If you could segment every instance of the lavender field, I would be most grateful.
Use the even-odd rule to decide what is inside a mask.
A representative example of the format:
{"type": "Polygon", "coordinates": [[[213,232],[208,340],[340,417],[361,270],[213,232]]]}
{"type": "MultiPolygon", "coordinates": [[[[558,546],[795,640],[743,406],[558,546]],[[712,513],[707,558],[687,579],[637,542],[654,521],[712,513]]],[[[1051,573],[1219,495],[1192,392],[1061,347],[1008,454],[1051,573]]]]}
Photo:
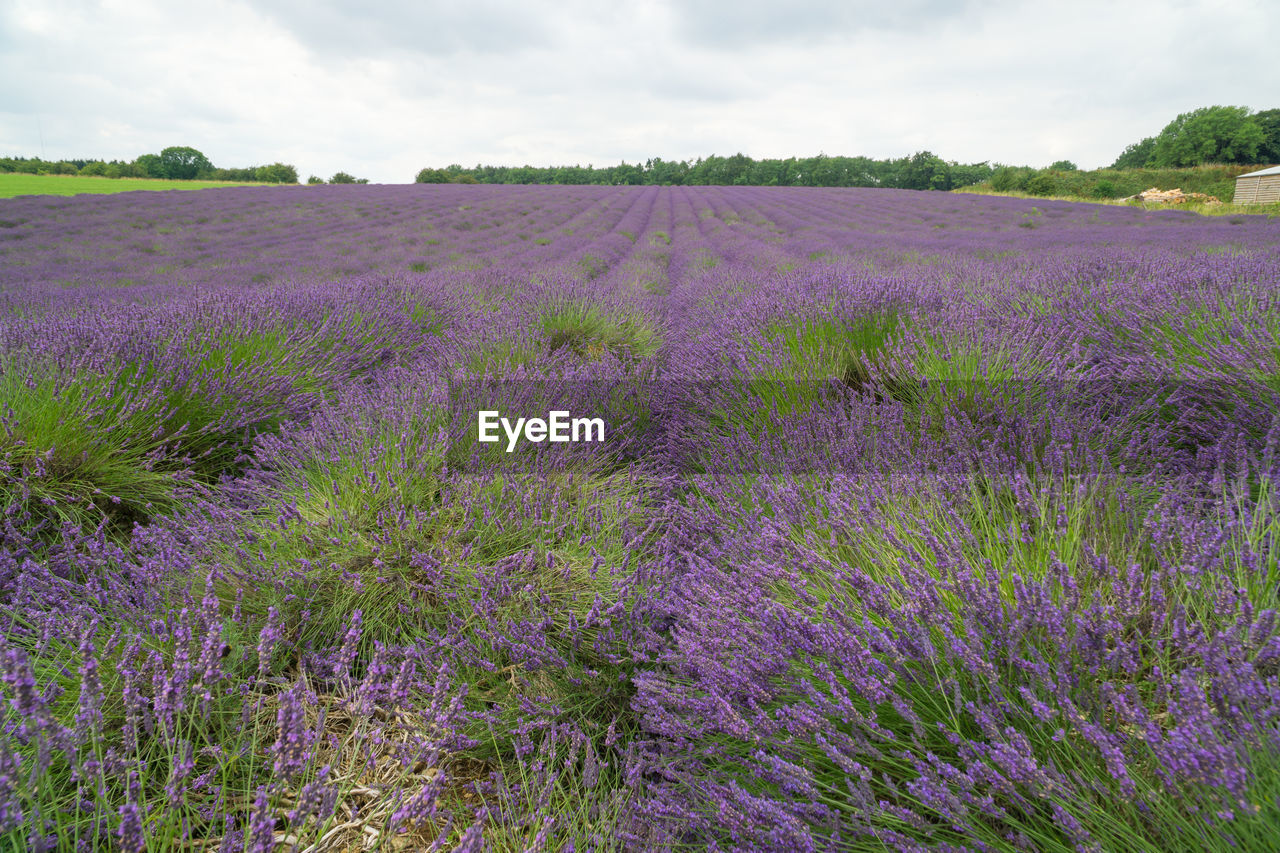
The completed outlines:
{"type": "Polygon", "coordinates": [[[431,850],[1280,850],[1280,221],[890,189],[413,186],[226,189],[0,201],[0,850],[250,851],[431,850]],[[603,442],[479,443],[479,411],[540,418],[557,409],[603,421],[603,442]]]}

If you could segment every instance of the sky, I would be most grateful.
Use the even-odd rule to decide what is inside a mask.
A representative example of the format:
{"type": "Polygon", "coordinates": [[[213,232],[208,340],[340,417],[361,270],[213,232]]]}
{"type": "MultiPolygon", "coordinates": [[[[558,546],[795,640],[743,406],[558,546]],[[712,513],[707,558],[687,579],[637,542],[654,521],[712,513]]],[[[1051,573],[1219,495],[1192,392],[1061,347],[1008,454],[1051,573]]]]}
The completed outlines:
{"type": "Polygon", "coordinates": [[[449,165],[607,165],[744,153],[755,158],[825,155],[900,157],[926,149],[950,161],[1043,165],[1066,158],[1086,169],[1109,165],[1128,144],[1155,134],[1180,112],[1215,104],[1280,108],[1280,14],[1268,2],[927,0],[695,0],[660,2],[597,0],[209,0],[195,4],[163,0],[0,0],[0,155],[130,160],[175,144],[195,147],[221,168],[283,162],[324,179],[341,170],[378,183],[409,183],[420,168],[449,165]]]}

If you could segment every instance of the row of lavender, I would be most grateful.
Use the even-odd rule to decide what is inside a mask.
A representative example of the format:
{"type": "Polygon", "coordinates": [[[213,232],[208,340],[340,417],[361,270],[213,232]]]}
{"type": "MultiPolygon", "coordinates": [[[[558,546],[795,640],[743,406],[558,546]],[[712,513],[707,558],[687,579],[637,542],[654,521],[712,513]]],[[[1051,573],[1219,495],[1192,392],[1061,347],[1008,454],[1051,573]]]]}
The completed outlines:
{"type": "Polygon", "coordinates": [[[1275,848],[1280,808],[1277,461],[1280,444],[1280,230],[1269,220],[891,191],[417,186],[228,190],[10,202],[0,212],[2,477],[0,833],[16,849],[568,849],[741,847],[778,850],[945,847],[954,849],[1275,848]],[[473,441],[478,408],[533,416],[560,407],[607,421],[607,442],[505,450],[473,441]]]}

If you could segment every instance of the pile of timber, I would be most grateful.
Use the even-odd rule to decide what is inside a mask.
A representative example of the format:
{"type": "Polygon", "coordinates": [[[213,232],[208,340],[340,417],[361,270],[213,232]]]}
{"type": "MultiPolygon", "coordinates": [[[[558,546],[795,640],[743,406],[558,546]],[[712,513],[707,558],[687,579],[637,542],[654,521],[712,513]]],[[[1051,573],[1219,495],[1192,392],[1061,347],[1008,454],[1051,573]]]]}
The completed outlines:
{"type": "Polygon", "coordinates": [[[1153,187],[1123,200],[1128,201],[1139,201],[1145,203],[1174,204],[1199,203],[1209,205],[1222,204],[1217,197],[1201,193],[1184,193],[1179,187],[1166,191],[1153,187]]]}

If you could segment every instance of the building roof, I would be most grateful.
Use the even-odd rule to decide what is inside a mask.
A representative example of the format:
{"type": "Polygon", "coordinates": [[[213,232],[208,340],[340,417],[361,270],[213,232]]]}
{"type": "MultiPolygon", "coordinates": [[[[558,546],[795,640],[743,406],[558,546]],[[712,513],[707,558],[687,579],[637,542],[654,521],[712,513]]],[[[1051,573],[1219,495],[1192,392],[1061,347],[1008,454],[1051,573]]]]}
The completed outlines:
{"type": "Polygon", "coordinates": [[[1243,174],[1238,176],[1239,178],[1272,175],[1280,175],[1280,166],[1275,166],[1243,174]]]}

